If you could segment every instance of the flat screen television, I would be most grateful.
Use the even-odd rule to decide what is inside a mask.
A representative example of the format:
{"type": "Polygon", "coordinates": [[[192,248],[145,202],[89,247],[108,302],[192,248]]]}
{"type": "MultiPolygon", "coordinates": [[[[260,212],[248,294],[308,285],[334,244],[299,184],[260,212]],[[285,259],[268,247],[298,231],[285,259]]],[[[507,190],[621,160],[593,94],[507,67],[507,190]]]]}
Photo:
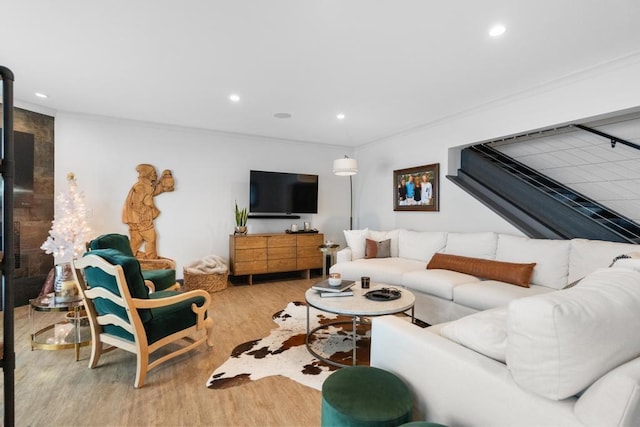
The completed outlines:
{"type": "Polygon", "coordinates": [[[318,207],[318,175],[276,172],[250,170],[250,195],[249,212],[254,213],[285,214],[302,214],[317,213],[318,207]]]}

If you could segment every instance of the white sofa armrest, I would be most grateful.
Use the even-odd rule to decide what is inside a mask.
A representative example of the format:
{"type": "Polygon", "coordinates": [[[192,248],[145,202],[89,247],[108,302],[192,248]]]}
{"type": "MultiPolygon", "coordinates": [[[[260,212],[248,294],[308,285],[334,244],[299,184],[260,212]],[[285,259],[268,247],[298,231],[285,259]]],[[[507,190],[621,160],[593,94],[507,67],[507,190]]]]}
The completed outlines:
{"type": "Polygon", "coordinates": [[[347,262],[352,261],[352,251],[350,247],[346,247],[342,249],[336,252],[336,263],[347,262]]]}
{"type": "Polygon", "coordinates": [[[373,318],[371,357],[371,365],[394,373],[406,382],[414,395],[414,418],[450,425],[507,426],[573,426],[582,425],[572,412],[577,398],[554,401],[527,392],[517,386],[505,365],[446,339],[430,330],[435,328],[422,329],[397,316],[385,316],[373,318]]]}
{"type": "Polygon", "coordinates": [[[640,358],[636,358],[612,370],[591,385],[578,401],[575,407],[576,416],[588,426],[601,426],[608,425],[613,426],[628,427],[640,425],[640,358]]]}

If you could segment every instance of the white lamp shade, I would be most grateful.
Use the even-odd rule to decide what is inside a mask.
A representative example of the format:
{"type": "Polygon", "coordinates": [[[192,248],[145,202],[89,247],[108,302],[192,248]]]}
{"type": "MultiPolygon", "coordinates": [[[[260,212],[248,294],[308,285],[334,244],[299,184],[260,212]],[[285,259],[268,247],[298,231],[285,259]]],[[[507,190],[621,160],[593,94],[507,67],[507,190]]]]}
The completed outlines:
{"type": "Polygon", "coordinates": [[[344,176],[354,175],[358,172],[357,163],[357,159],[347,158],[343,158],[334,160],[333,165],[333,172],[335,175],[344,176]]]}

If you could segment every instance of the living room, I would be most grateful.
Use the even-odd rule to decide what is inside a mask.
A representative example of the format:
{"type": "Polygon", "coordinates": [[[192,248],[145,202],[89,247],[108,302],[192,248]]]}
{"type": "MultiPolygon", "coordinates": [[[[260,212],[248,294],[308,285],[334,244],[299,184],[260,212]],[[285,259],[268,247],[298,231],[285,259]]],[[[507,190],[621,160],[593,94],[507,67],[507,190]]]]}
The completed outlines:
{"type": "MultiPolygon", "coordinates": [[[[640,55],[637,47],[640,36],[628,22],[639,13],[638,6],[629,1],[617,1],[608,15],[595,7],[584,12],[584,28],[574,30],[586,39],[593,32],[614,32],[576,54],[575,62],[559,60],[572,56],[573,38],[547,40],[548,35],[535,36],[529,25],[529,38],[544,38],[536,47],[558,52],[543,61],[558,59],[561,65],[546,73],[542,68],[517,80],[508,78],[523,71],[512,63],[521,60],[529,64],[539,51],[521,51],[509,44],[508,66],[467,67],[464,58],[437,57],[455,64],[460,85],[448,85],[447,94],[435,89],[451,68],[439,69],[427,86],[414,73],[411,97],[396,98],[392,89],[412,62],[399,54],[406,36],[422,40],[406,46],[429,57],[429,34],[418,32],[421,18],[430,14],[429,7],[410,1],[392,14],[395,30],[375,36],[375,28],[390,23],[384,18],[395,6],[380,7],[365,28],[376,41],[397,31],[398,38],[379,53],[369,45],[357,71],[388,61],[396,63],[363,83],[365,91],[384,86],[378,96],[364,97],[359,91],[345,108],[339,100],[329,102],[314,85],[319,81],[303,72],[314,65],[327,73],[330,84],[359,86],[358,77],[342,83],[341,74],[348,74],[349,64],[344,62],[359,44],[347,44],[327,67],[310,56],[324,58],[331,49],[312,49],[308,56],[301,53],[306,47],[295,44],[282,64],[267,66],[271,57],[250,51],[266,63],[242,63],[273,73],[255,77],[263,88],[259,94],[244,90],[241,78],[234,81],[232,72],[215,75],[215,88],[205,94],[192,91],[182,95],[195,100],[217,97],[208,116],[216,116],[217,109],[227,109],[213,128],[197,119],[181,122],[173,118],[184,110],[195,115],[194,106],[173,100],[183,81],[204,72],[179,66],[187,57],[170,61],[158,60],[158,64],[176,66],[132,71],[138,63],[133,54],[143,52],[146,45],[140,40],[126,55],[110,57],[114,77],[92,81],[93,68],[81,69],[90,85],[78,78],[87,99],[95,91],[118,94],[122,111],[101,109],[99,97],[55,105],[62,93],[49,89],[36,76],[46,69],[74,69],[74,62],[56,62],[56,46],[45,45],[48,55],[35,72],[17,51],[3,45],[0,51],[1,62],[16,73],[17,107],[55,117],[55,194],[65,189],[67,172],[74,172],[89,212],[88,220],[95,235],[110,232],[128,233],[121,219],[122,205],[137,176],[135,167],[142,162],[173,171],[176,189],[154,199],[161,213],[156,220],[159,254],[176,259],[178,276],[186,264],[210,254],[229,256],[228,239],[234,228],[234,205],[249,206],[249,170],[263,170],[315,174],[319,176],[318,214],[303,215],[301,219],[248,219],[249,233],[281,232],[306,220],[329,240],[345,245],[343,231],[349,227],[350,205],[349,179],[332,174],[332,161],[347,156],[358,160],[358,172],[353,178],[353,229],[391,230],[400,228],[427,231],[487,231],[519,235],[524,233],[446,178],[458,169],[460,147],[504,137],[635,111],[640,108],[640,55]],[[429,164],[440,164],[440,212],[394,212],[393,207],[393,170],[429,164]],[[120,82],[133,78],[140,87],[154,72],[162,75],[165,86],[155,88],[164,92],[141,95],[120,92],[120,82]],[[393,127],[377,127],[389,110],[403,110],[403,102],[412,97],[423,100],[417,106],[405,105],[418,116],[396,117],[393,127]],[[279,93],[269,85],[303,74],[298,90],[308,87],[307,97],[279,93]],[[144,98],[166,105],[161,115],[145,115],[144,98]],[[256,113],[253,98],[262,100],[264,122],[254,125],[250,119],[256,113]],[[415,35],[398,31],[413,9],[418,17],[411,20],[415,35]],[[369,116],[358,111],[369,105],[387,105],[369,116]],[[49,100],[37,100],[30,95],[35,91],[49,92],[49,100]],[[319,118],[310,105],[323,105],[325,117],[319,118]],[[236,89],[242,95],[239,104],[227,99],[236,89]],[[288,120],[272,117],[280,111],[293,114],[288,120]],[[376,84],[387,73],[395,77],[376,84]],[[346,117],[341,120],[334,116],[343,110],[346,117]],[[308,102],[293,105],[288,99],[308,102]]],[[[87,370],[84,359],[76,364],[69,352],[30,352],[22,345],[30,363],[47,366],[28,382],[33,389],[41,388],[49,396],[59,393],[48,376],[73,371],[73,378],[101,376],[91,384],[126,395],[154,396],[154,381],[140,390],[122,391],[133,386],[125,374],[121,384],[110,386],[107,371],[132,361],[119,359],[98,370],[87,370]]],[[[270,21],[274,27],[292,21],[299,23],[287,28],[290,34],[317,18],[327,29],[339,12],[353,20],[333,22],[342,36],[350,35],[358,16],[369,7],[363,2],[343,10],[293,10],[290,2],[276,2],[283,15],[270,21]]],[[[276,289],[287,294],[281,299],[266,291],[270,283],[232,287],[217,295],[215,304],[237,304],[237,297],[254,303],[264,297],[272,303],[259,312],[267,317],[290,301],[304,298],[294,284],[308,288],[309,282],[286,279],[276,289]]],[[[214,347],[216,364],[225,360],[233,346],[269,331],[269,317],[252,320],[249,311],[240,317],[251,325],[251,332],[230,338],[218,331],[224,352],[214,347]]],[[[283,384],[272,382],[256,390],[248,404],[257,410],[237,423],[259,425],[261,411],[272,411],[279,403],[267,398],[269,387],[283,384]]],[[[126,418],[92,419],[89,412],[75,419],[75,424],[165,424],[162,419],[126,418]]],[[[317,412],[308,418],[275,416],[264,423],[313,424],[319,421],[319,394],[310,392],[308,408],[318,405],[317,412]]],[[[51,27],[64,27],[69,21],[42,3],[42,41],[51,27]],[[47,12],[56,19],[45,26],[47,12]]],[[[557,10],[566,22],[579,19],[573,12],[583,6],[574,0],[561,7],[549,2],[546,7],[557,10]]],[[[235,33],[244,46],[268,33],[258,15],[245,22],[263,29],[251,37],[235,33]]],[[[33,392],[22,394],[34,404],[17,403],[20,417],[36,411],[39,396],[33,392]]],[[[207,375],[213,368],[204,350],[194,357],[197,373],[207,375]]],[[[186,424],[208,424],[215,420],[197,415],[202,409],[190,407],[192,418],[181,419],[186,424]]],[[[238,390],[216,403],[234,402],[226,411],[243,411],[238,390]]],[[[87,62],[97,58],[77,45],[75,53],[79,68],[87,62]]],[[[78,399],[88,406],[99,400],[85,384],[78,399]]],[[[11,6],[23,26],[30,20],[27,6],[11,6]]],[[[482,33],[483,54],[497,55],[495,44],[482,33]]],[[[22,312],[22,329],[16,331],[16,341],[28,337],[27,311],[22,312]]],[[[304,392],[304,386],[276,392],[282,400],[304,392]]],[[[10,34],[21,34],[12,23],[0,31],[1,40],[11,40],[10,34]]],[[[171,383],[164,375],[181,375],[178,366],[152,373],[171,383]]],[[[95,49],[105,55],[114,46],[103,40],[95,49]]],[[[122,9],[143,22],[145,15],[122,4],[122,9]]],[[[207,394],[203,377],[192,382],[203,386],[193,394],[207,394]]],[[[53,44],[82,38],[71,32],[53,44]]],[[[165,50],[150,42],[149,49],[160,57],[165,50]]],[[[38,51],[32,41],[21,46],[25,51],[38,51]]],[[[447,19],[464,13],[447,8],[447,19]]],[[[493,22],[480,22],[475,25],[483,31],[493,22]]],[[[233,321],[216,319],[228,328],[234,328],[233,321]]],[[[285,30],[268,39],[275,45],[285,30]]],[[[481,60],[470,54],[469,63],[484,64],[481,60]]],[[[115,412],[119,410],[116,397],[109,404],[115,412]]],[[[222,62],[207,65],[217,70],[225,67],[222,62]]],[[[63,392],[72,394],[71,384],[64,384],[63,392]]],[[[430,61],[423,61],[421,70],[430,69],[430,61]]],[[[510,26],[503,37],[519,31],[510,26]]],[[[63,412],[67,395],[59,396],[63,412]]],[[[171,385],[164,384],[163,393],[170,393],[171,385]]],[[[495,13],[507,4],[494,4],[495,13]]],[[[224,314],[233,317],[233,309],[224,309],[224,314]]],[[[487,4],[481,16],[491,15],[487,4]]],[[[115,41],[126,46],[129,39],[115,41]]],[[[59,418],[69,424],[73,418],[59,418]]]]}

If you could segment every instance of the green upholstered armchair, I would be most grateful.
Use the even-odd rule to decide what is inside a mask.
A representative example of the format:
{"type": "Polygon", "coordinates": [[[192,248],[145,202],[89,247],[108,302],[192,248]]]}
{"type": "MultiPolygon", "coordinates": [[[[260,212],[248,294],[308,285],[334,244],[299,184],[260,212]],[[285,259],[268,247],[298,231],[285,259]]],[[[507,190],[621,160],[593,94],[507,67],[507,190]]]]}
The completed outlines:
{"type": "Polygon", "coordinates": [[[147,373],[160,364],[195,348],[205,342],[211,347],[211,330],[214,322],[206,315],[211,299],[207,292],[200,290],[186,292],[166,291],[149,292],[142,275],[138,260],[113,249],[98,249],[86,253],[84,257],[74,261],[74,273],[88,317],[92,336],[91,353],[88,367],[95,368],[102,354],[119,347],[137,355],[137,370],[134,384],[135,388],[142,387],[147,373]],[[170,343],[181,343],[180,347],[150,363],[150,355],[170,343]]]}
{"type": "MultiPolygon", "coordinates": [[[[168,258],[159,258],[150,260],[138,260],[141,266],[144,279],[152,282],[154,290],[179,290],[180,286],[176,281],[175,262],[168,258]]],[[[131,247],[129,237],[125,235],[114,233],[99,236],[91,241],[88,246],[89,250],[102,249],[115,249],[130,257],[134,257],[131,247]]]]}

